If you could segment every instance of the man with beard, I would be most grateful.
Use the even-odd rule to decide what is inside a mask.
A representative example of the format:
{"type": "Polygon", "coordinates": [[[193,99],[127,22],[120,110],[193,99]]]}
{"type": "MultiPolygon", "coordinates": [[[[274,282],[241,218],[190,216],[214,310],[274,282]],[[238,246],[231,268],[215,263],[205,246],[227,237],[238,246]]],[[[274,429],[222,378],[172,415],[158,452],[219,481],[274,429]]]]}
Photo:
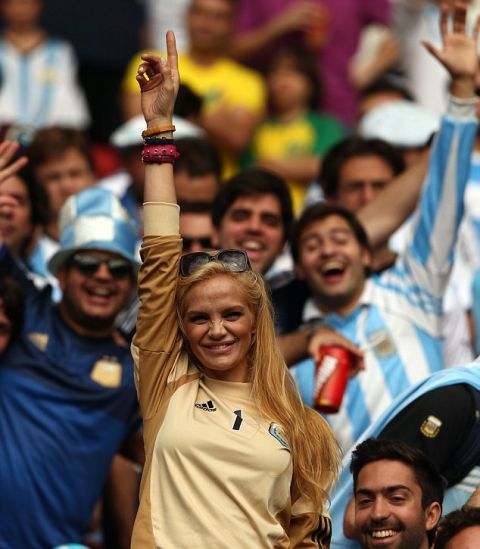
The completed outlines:
{"type": "Polygon", "coordinates": [[[428,549],[433,539],[435,528],[441,516],[443,496],[443,481],[435,466],[418,450],[412,448],[400,441],[369,439],[357,446],[352,456],[351,469],[353,476],[355,504],[355,521],[362,549],[369,549],[379,547],[393,549],[428,549]]]}

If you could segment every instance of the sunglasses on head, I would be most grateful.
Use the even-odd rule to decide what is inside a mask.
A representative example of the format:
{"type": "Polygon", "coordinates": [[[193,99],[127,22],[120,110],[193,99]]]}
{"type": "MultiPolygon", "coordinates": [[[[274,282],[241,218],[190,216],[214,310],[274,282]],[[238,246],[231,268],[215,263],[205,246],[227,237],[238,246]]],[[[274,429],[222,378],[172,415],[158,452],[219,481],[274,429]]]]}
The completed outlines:
{"type": "Polygon", "coordinates": [[[247,254],[243,251],[235,249],[227,249],[219,252],[217,254],[211,255],[205,252],[194,252],[183,255],[180,259],[180,275],[184,277],[191,275],[197,271],[203,266],[212,261],[216,261],[221,263],[227,267],[231,272],[243,272],[251,269],[250,263],[247,254]]]}
{"type": "Polygon", "coordinates": [[[191,248],[194,243],[198,243],[203,248],[212,248],[212,242],[211,237],[207,236],[205,237],[191,238],[183,236],[182,235],[183,245],[183,251],[185,251],[191,249],[191,248]]]}
{"type": "Polygon", "coordinates": [[[117,279],[124,278],[133,274],[132,264],[126,259],[122,258],[102,259],[90,254],[84,253],[75,253],[70,260],[70,265],[72,265],[81,273],[86,276],[91,276],[96,273],[99,268],[102,264],[106,265],[112,277],[117,279]]]}

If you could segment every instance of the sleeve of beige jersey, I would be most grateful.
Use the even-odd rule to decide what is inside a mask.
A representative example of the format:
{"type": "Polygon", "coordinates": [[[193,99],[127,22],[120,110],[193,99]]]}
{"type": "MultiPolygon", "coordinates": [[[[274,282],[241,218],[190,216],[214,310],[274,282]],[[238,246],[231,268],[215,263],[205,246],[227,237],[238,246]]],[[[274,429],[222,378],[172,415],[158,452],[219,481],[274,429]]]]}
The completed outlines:
{"type": "Polygon", "coordinates": [[[140,305],[137,321],[137,327],[132,346],[132,352],[135,363],[137,390],[142,411],[145,419],[155,413],[161,400],[167,384],[168,375],[181,348],[181,337],[176,314],[175,298],[178,275],[178,265],[182,247],[179,232],[179,208],[176,204],[158,203],[146,203],[144,209],[144,227],[145,233],[141,249],[142,265],[139,273],[138,286],[140,305]]]}
{"type": "Polygon", "coordinates": [[[308,548],[323,549],[327,549],[330,547],[331,533],[331,521],[329,517],[319,514],[311,509],[311,505],[304,497],[300,497],[292,506],[292,514],[289,526],[288,533],[291,549],[300,548],[304,549],[308,548]]]}

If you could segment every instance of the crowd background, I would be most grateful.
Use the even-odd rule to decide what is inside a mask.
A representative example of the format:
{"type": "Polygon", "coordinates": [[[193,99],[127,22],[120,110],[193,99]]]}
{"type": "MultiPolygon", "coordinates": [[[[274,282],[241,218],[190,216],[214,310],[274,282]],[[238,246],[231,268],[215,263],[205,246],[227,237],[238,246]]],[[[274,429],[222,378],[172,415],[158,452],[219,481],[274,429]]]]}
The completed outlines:
{"type": "MultiPolygon", "coordinates": [[[[329,418],[345,454],[396,400],[434,372],[472,362],[480,349],[480,142],[474,123],[476,103],[467,95],[458,103],[449,99],[451,81],[463,67],[431,53],[444,45],[439,2],[426,0],[114,0],[71,2],[56,0],[0,0],[0,232],[3,241],[0,286],[0,377],[5,396],[0,423],[1,440],[16,439],[16,431],[26,430],[20,446],[36,458],[48,456],[28,439],[46,428],[41,423],[31,428],[36,406],[22,407],[26,399],[45,398],[10,377],[13,367],[30,372],[28,378],[50,387],[51,368],[61,368],[82,348],[81,369],[89,381],[81,386],[62,385],[63,396],[91,391],[90,382],[119,390],[113,400],[97,394],[96,404],[118,429],[105,444],[92,442],[84,425],[80,428],[80,447],[73,444],[60,460],[75,462],[81,445],[102,457],[97,475],[86,481],[88,497],[82,498],[82,523],[50,537],[50,523],[37,531],[51,545],[82,541],[92,547],[129,547],[142,462],[131,358],[126,351],[134,332],[138,305],[134,278],[141,238],[144,168],[141,158],[144,127],[136,73],[144,51],[163,52],[166,29],[175,30],[182,84],[175,108],[176,144],[179,154],[174,171],[184,252],[241,247],[267,282],[273,301],[279,343],[306,402],[313,405],[314,365],[321,344],[340,344],[352,351],[357,363],[357,374],[350,382],[340,415],[329,418]],[[72,309],[84,284],[61,274],[65,265],[95,280],[88,315],[72,309]],[[103,224],[80,238],[79,227],[93,226],[98,215],[109,219],[114,229],[110,235],[103,224]],[[110,261],[117,253],[132,267],[128,283],[110,261]],[[102,360],[113,355],[123,368],[120,378],[102,360]],[[72,253],[86,248],[105,252],[100,258],[80,257],[72,253]],[[111,306],[107,320],[95,324],[96,312],[111,306]],[[46,306],[70,319],[67,329],[46,306]],[[343,240],[342,231],[354,234],[354,247],[343,240]]],[[[35,500],[34,505],[61,513],[49,519],[57,524],[74,487],[61,491],[36,464],[26,463],[26,487],[35,485],[32,475],[41,478],[41,492],[58,501],[35,500]]],[[[0,504],[0,548],[16,529],[10,525],[26,511],[19,502],[13,511],[6,497],[0,504]]],[[[469,464],[465,500],[479,483],[480,449],[469,464]]],[[[52,432],[65,423],[67,400],[55,407],[47,423],[52,432]]],[[[480,8],[480,0],[468,2],[467,30],[472,31],[480,8]]],[[[68,425],[53,445],[55,453],[70,445],[68,425]]],[[[3,444],[3,460],[13,464],[18,447],[3,444]]],[[[92,430],[110,428],[93,410],[92,430]]],[[[74,363],[64,376],[76,379],[74,363]]],[[[456,21],[449,23],[449,32],[458,32],[456,21]]],[[[61,481],[68,485],[68,466],[61,481]]]]}

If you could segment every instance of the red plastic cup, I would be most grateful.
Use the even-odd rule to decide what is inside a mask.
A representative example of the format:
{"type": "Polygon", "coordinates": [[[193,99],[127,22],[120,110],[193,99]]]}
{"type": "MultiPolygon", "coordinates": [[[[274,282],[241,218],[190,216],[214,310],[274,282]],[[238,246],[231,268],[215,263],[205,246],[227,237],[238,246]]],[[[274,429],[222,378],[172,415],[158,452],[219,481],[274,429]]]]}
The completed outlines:
{"type": "Polygon", "coordinates": [[[348,374],[353,365],[354,360],[353,356],[348,350],[343,347],[334,345],[320,347],[320,356],[316,366],[315,387],[314,401],[316,409],[323,413],[337,413],[341,405],[348,379],[348,374]]]}

